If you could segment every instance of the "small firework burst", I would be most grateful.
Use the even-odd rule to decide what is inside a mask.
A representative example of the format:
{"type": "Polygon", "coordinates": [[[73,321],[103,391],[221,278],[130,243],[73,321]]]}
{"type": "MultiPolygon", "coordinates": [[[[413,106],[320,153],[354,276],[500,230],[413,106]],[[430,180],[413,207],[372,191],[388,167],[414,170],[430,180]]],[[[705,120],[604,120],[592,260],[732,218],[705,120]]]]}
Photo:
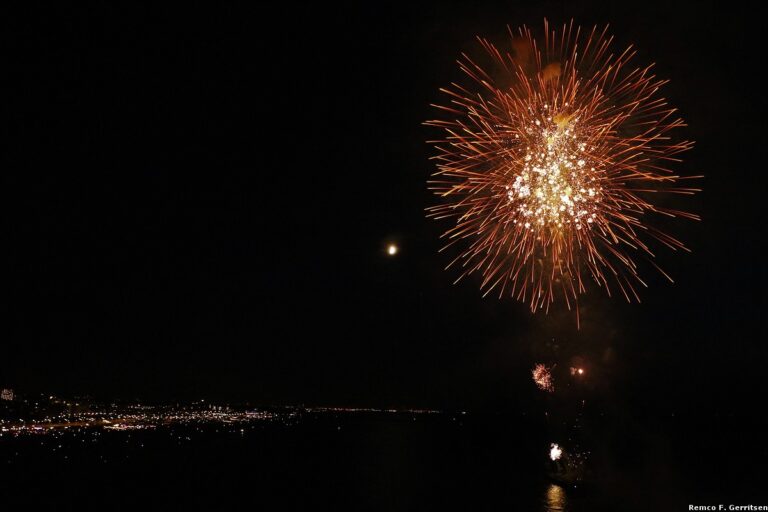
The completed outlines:
{"type": "Polygon", "coordinates": [[[561,458],[562,454],[562,450],[557,443],[552,443],[550,447],[550,459],[553,461],[559,460],[561,458]]]}
{"type": "Polygon", "coordinates": [[[685,124],[657,91],[666,82],[655,77],[650,66],[636,69],[629,64],[636,52],[631,48],[613,54],[607,29],[583,31],[572,22],[557,32],[544,20],[544,37],[537,40],[527,26],[511,32],[511,44],[500,47],[478,37],[484,54],[477,59],[464,54],[459,64],[469,81],[440,90],[448,96],[446,105],[435,105],[444,117],[425,123],[443,130],[443,138],[435,141],[437,168],[429,187],[444,200],[427,210],[430,217],[455,219],[455,224],[443,234],[449,245],[460,244],[459,254],[449,265],[459,264],[462,269],[458,279],[475,272],[482,274],[481,289],[527,302],[532,310],[549,307],[557,295],[563,296],[569,309],[592,281],[610,294],[615,285],[628,301],[639,300],[636,286],[646,286],[639,273],[638,262],[644,259],[669,278],[653,261],[652,242],[674,249],[686,249],[680,241],[654,227],[653,214],[698,219],[696,215],[662,206],[659,193],[694,194],[698,189],[680,186],[681,181],[699,176],[680,177],[668,168],[678,154],[692,148],[693,142],[673,140],[669,133],[685,124]]]}
{"type": "Polygon", "coordinates": [[[551,369],[540,363],[535,366],[532,371],[533,379],[538,388],[544,391],[550,392],[554,392],[554,387],[551,373],[551,369]]]}

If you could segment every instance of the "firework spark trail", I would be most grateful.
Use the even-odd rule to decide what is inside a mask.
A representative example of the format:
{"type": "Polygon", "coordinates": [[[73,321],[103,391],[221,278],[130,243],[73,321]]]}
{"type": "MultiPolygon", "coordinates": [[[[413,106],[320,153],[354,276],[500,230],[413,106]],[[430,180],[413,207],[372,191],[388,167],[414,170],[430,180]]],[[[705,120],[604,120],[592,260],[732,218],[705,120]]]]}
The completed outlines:
{"type": "MultiPolygon", "coordinates": [[[[461,265],[459,279],[479,271],[484,296],[496,289],[500,298],[506,294],[528,303],[532,311],[550,306],[558,293],[564,297],[569,310],[586,288],[589,278],[611,295],[615,285],[628,301],[639,300],[637,285],[647,286],[638,273],[637,257],[654,258],[649,241],[654,240],[672,249],[686,249],[680,241],[650,225],[649,214],[698,219],[694,214],[666,208],[650,201],[658,193],[693,194],[700,189],[679,186],[682,181],[701,177],[675,175],[667,166],[680,160],[675,156],[693,147],[691,141],[673,142],[668,132],[685,125],[665,99],[657,96],[659,87],[666,83],[651,72],[652,66],[630,69],[629,63],[635,53],[631,46],[616,56],[610,50],[611,41],[606,29],[584,32],[571,21],[559,34],[545,21],[543,43],[525,26],[512,33],[510,50],[500,49],[481,37],[477,39],[491,65],[484,67],[464,53],[458,63],[471,85],[454,84],[441,90],[448,98],[447,105],[434,105],[447,119],[434,119],[425,124],[442,129],[445,138],[435,141],[437,170],[428,184],[444,201],[427,209],[428,217],[454,219],[456,223],[443,234],[448,241],[444,249],[458,243],[464,244],[458,256],[447,266],[461,265]]],[[[669,280],[669,276],[651,260],[651,264],[669,280]]]]}

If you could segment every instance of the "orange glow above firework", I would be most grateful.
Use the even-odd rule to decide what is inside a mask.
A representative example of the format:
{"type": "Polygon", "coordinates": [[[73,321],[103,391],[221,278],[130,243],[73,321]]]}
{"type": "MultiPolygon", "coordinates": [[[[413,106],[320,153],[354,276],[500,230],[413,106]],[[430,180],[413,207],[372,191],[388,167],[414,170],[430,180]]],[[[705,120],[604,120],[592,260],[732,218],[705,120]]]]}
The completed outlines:
{"type": "Polygon", "coordinates": [[[449,266],[461,267],[458,280],[477,271],[484,294],[507,295],[528,303],[532,311],[548,307],[560,295],[570,309],[591,282],[606,290],[609,296],[616,287],[628,301],[639,300],[637,285],[646,286],[638,271],[638,260],[646,261],[669,278],[653,261],[652,243],[683,250],[684,244],[653,226],[653,214],[698,219],[696,215],[654,204],[660,193],[693,194],[699,189],[680,186],[682,181],[700,176],[680,177],[668,168],[694,143],[671,139],[671,132],[685,124],[657,91],[666,82],[655,77],[650,67],[634,68],[629,64],[636,52],[630,47],[615,55],[610,49],[612,37],[606,35],[607,29],[583,31],[572,22],[557,32],[544,20],[544,37],[537,39],[527,26],[511,32],[511,43],[498,47],[482,38],[477,38],[483,51],[477,58],[463,54],[458,63],[468,82],[441,89],[448,101],[436,106],[442,117],[425,123],[442,131],[443,138],[435,141],[437,170],[428,184],[442,200],[427,210],[427,216],[456,222],[444,234],[446,248],[455,244],[461,249],[449,266]]]}

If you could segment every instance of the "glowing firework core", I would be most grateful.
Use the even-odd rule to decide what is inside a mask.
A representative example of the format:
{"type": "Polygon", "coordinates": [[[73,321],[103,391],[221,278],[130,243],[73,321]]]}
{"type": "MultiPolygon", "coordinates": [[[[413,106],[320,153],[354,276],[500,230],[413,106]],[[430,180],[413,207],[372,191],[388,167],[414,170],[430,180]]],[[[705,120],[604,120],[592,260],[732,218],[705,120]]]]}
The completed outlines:
{"type": "Polygon", "coordinates": [[[398,247],[394,244],[390,244],[387,248],[387,253],[391,256],[392,256],[396,255],[398,251],[398,247]]]}
{"type": "MultiPolygon", "coordinates": [[[[508,201],[512,208],[513,224],[521,223],[525,229],[532,230],[548,227],[556,229],[572,223],[574,228],[580,230],[584,226],[593,223],[598,216],[597,210],[602,196],[600,181],[601,172],[597,171],[589,156],[587,144],[579,140],[577,133],[578,119],[570,115],[551,113],[549,105],[545,104],[540,115],[529,121],[523,132],[526,145],[520,162],[514,156],[509,163],[508,171],[514,176],[511,186],[505,186],[508,201]]],[[[520,141],[519,134],[515,134],[515,142],[520,141]]]]}
{"type": "Polygon", "coordinates": [[[558,444],[552,443],[551,446],[550,453],[550,457],[552,461],[555,461],[561,458],[562,452],[562,451],[558,444]]]}

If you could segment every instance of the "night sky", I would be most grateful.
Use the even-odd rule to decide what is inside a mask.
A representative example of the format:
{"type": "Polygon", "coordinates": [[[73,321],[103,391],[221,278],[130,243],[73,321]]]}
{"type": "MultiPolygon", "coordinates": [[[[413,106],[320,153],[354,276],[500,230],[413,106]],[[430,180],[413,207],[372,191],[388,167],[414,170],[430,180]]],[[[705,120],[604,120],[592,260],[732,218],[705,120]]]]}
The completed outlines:
{"type": "Polygon", "coordinates": [[[252,5],[252,9],[94,6],[76,11],[37,11],[3,18],[3,138],[9,143],[2,167],[2,307],[5,319],[0,354],[0,383],[20,391],[153,400],[205,398],[272,404],[399,406],[492,410],[524,408],[534,392],[530,378],[532,363],[552,357],[579,358],[594,371],[596,389],[610,402],[640,411],[744,414],[764,398],[766,361],[764,225],[765,87],[758,75],[765,53],[760,27],[738,3],[681,5],[620,2],[613,5],[509,1],[496,3],[319,5],[311,8],[252,5]],[[702,194],[681,204],[703,216],[703,222],[673,222],[670,229],[692,249],[692,253],[661,252],[658,259],[677,284],[651,274],[640,305],[593,293],[582,301],[580,331],[571,312],[532,315],[523,303],[482,297],[473,278],[454,286],[438,236],[449,225],[425,219],[424,208],[435,202],[426,187],[435,131],[420,124],[435,115],[428,105],[441,100],[437,89],[460,76],[454,60],[462,50],[476,51],[475,34],[503,42],[507,23],[540,28],[544,15],[557,25],[572,18],[583,25],[610,23],[618,47],[635,43],[638,64],[656,63],[658,76],[672,80],[663,93],[690,124],[677,135],[697,141],[678,171],[705,175],[702,194]],[[402,251],[389,258],[384,248],[394,241],[402,251]]]}

